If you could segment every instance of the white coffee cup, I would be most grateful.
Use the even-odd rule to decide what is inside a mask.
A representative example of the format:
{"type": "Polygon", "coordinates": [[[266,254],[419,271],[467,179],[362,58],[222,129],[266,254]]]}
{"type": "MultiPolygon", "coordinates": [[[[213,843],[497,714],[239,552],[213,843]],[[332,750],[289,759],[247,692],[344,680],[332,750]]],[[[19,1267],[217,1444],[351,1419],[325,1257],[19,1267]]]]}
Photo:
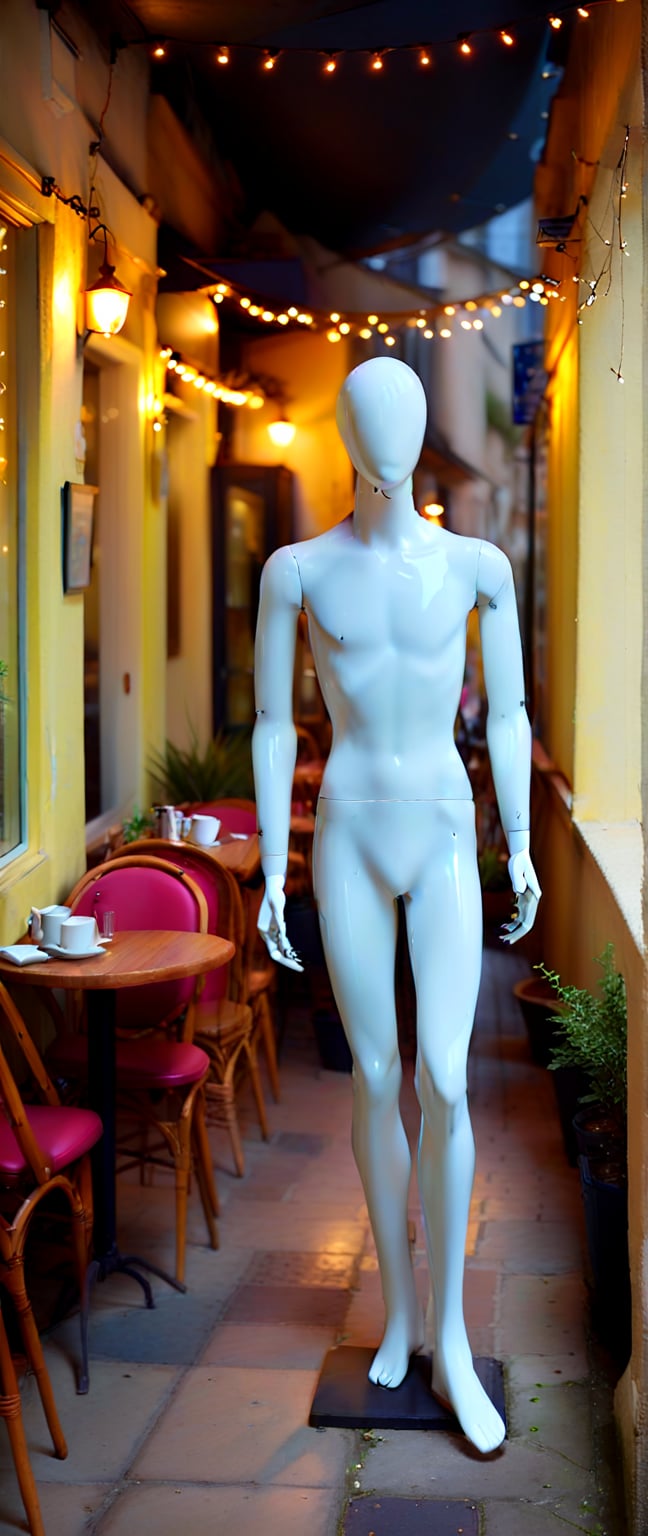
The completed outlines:
{"type": "Polygon", "coordinates": [[[220,820],[212,815],[196,814],[191,816],[185,824],[186,830],[185,834],[190,841],[200,846],[210,846],[216,841],[220,827],[220,820]]]}
{"type": "Polygon", "coordinates": [[[60,945],[61,926],[64,920],[70,917],[70,908],[57,904],[41,909],[32,906],[31,919],[31,937],[38,943],[49,945],[60,945]]]}
{"type": "Polygon", "coordinates": [[[70,916],[61,924],[60,933],[60,947],[72,953],[82,953],[97,945],[99,936],[97,922],[93,917],[85,916],[70,916]]]}

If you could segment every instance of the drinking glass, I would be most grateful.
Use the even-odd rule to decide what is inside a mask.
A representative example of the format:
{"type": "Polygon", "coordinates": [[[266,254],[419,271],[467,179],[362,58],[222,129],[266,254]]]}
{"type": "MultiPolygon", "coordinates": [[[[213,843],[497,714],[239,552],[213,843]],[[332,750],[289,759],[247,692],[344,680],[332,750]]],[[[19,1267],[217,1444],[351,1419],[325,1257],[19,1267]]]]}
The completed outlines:
{"type": "Polygon", "coordinates": [[[112,910],[108,911],[104,911],[101,915],[99,923],[100,931],[100,940],[108,941],[113,938],[115,930],[115,912],[112,910]]]}

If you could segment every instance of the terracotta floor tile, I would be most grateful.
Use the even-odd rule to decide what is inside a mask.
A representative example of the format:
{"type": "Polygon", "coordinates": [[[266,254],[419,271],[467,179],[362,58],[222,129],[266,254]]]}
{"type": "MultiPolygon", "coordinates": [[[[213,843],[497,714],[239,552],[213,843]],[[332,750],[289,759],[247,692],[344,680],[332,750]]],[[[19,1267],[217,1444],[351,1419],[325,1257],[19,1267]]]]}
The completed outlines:
{"type": "Polygon", "coordinates": [[[336,1526],[340,1496],[336,1490],[303,1488],[269,1488],[175,1485],[164,1484],[129,1488],[117,1500],[99,1527],[100,1536],[132,1536],[136,1533],[153,1533],[157,1536],[177,1536],[181,1530],[195,1536],[223,1536],[228,1533],[244,1536],[302,1536],[329,1536],[336,1526]]]}
{"type": "Polygon", "coordinates": [[[332,1345],[337,1334],[337,1328],[313,1326],[310,1320],[305,1323],[255,1324],[253,1328],[246,1324],[223,1322],[215,1329],[201,1358],[200,1364],[249,1367],[255,1369],[271,1369],[319,1370],[325,1354],[332,1345]]]}
{"type": "Polygon", "coordinates": [[[307,1428],[310,1404],[317,1378],[317,1372],[210,1367],[199,1367],[188,1373],[135,1463],[132,1476],[148,1480],[169,1479],[226,1483],[286,1484],[305,1488],[339,1487],[342,1482],[353,1439],[349,1432],[335,1430],[319,1431],[307,1428]]]}

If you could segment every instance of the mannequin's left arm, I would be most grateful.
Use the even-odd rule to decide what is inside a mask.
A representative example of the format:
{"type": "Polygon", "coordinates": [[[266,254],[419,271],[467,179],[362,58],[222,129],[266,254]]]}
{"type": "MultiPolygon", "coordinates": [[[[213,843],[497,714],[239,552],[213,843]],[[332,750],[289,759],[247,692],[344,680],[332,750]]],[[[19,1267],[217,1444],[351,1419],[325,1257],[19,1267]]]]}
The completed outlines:
{"type": "Polygon", "coordinates": [[[520,914],[518,921],[510,925],[507,942],[513,942],[532,926],[541,892],[530,856],[530,804],[531,730],[525,704],[522,653],[516,599],[511,566],[506,556],[492,544],[482,543],[480,547],[477,586],[484,677],[488,706],[486,734],[498,806],[509,850],[509,875],[517,895],[520,914]]]}

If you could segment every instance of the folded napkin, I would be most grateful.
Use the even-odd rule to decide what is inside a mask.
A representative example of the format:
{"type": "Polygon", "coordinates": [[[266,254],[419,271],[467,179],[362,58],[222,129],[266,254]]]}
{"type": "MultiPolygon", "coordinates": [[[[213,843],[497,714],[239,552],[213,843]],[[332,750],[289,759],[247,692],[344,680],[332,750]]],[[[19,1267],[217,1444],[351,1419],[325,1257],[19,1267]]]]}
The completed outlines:
{"type": "Polygon", "coordinates": [[[8,960],[15,964],[20,966],[49,960],[49,955],[43,950],[29,944],[17,944],[0,947],[0,958],[8,960]]]}

